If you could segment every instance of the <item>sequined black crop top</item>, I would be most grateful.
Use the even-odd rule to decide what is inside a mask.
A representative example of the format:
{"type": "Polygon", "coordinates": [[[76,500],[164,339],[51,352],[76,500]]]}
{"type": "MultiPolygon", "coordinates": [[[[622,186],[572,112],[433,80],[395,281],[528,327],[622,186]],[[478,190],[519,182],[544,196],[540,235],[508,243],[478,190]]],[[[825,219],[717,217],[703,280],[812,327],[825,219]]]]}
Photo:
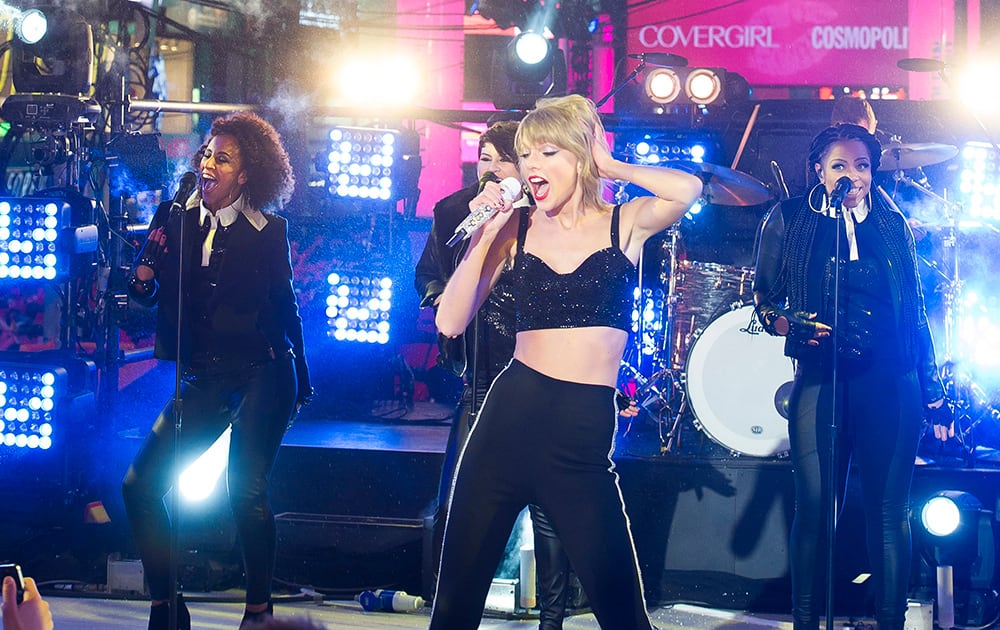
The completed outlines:
{"type": "Polygon", "coordinates": [[[637,268],[620,249],[619,228],[620,206],[615,206],[612,213],[610,246],[593,253],[573,271],[565,274],[556,273],[540,258],[523,250],[528,224],[528,209],[522,210],[519,219],[516,255],[511,279],[516,310],[516,328],[517,332],[542,329],[603,326],[629,331],[631,327],[634,288],[637,281],[637,268]]]}

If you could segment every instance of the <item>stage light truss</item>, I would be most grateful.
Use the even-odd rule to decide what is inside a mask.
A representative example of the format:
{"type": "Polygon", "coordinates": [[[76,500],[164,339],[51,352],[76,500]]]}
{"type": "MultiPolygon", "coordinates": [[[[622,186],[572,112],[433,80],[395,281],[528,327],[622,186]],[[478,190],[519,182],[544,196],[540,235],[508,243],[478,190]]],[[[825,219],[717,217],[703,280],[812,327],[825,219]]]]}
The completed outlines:
{"type": "Polygon", "coordinates": [[[393,294],[393,280],[385,274],[374,272],[358,272],[333,272],[328,275],[329,291],[326,310],[329,327],[328,335],[339,341],[350,341],[384,345],[390,341],[390,316],[393,294]]]}
{"type": "Polygon", "coordinates": [[[54,280],[63,278],[69,273],[72,255],[96,251],[98,243],[98,234],[96,226],[90,223],[84,223],[92,213],[92,208],[87,206],[90,202],[82,197],[74,202],[64,199],[44,197],[0,197],[0,280],[54,280]]]}
{"type": "Polygon", "coordinates": [[[335,198],[368,200],[378,202],[390,202],[407,197],[415,193],[420,168],[419,139],[415,132],[376,128],[334,127],[328,133],[328,149],[326,165],[328,192],[335,198]]]}
{"type": "Polygon", "coordinates": [[[991,222],[1000,220],[1000,161],[996,151],[990,143],[972,141],[964,144],[961,150],[961,161],[959,175],[959,192],[965,208],[965,220],[991,222]]]}

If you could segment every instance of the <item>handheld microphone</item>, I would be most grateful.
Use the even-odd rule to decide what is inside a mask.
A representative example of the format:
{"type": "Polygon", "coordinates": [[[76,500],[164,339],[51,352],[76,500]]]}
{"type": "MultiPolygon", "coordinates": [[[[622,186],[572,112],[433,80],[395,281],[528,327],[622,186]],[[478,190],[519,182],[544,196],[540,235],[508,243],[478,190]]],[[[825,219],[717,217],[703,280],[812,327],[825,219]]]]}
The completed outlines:
{"type": "MultiPolygon", "coordinates": [[[[452,236],[447,242],[448,247],[453,247],[462,241],[468,238],[500,210],[487,204],[482,204],[471,212],[459,225],[452,236]]],[[[506,177],[500,184],[505,199],[512,202],[518,200],[522,195],[521,183],[515,177],[506,177]]]]}
{"type": "Polygon", "coordinates": [[[158,206],[150,223],[148,228],[149,232],[158,227],[165,225],[170,214],[176,211],[183,210],[185,202],[190,195],[197,183],[197,176],[194,172],[188,171],[181,178],[174,196],[169,203],[164,201],[158,206]]]}
{"type": "Polygon", "coordinates": [[[194,172],[188,171],[182,177],[171,203],[170,208],[171,212],[183,210],[185,202],[191,194],[197,183],[197,176],[194,172]]]}
{"type": "Polygon", "coordinates": [[[841,209],[845,198],[848,193],[853,186],[853,182],[846,174],[838,179],[833,190],[830,195],[830,206],[836,209],[841,209]]]}

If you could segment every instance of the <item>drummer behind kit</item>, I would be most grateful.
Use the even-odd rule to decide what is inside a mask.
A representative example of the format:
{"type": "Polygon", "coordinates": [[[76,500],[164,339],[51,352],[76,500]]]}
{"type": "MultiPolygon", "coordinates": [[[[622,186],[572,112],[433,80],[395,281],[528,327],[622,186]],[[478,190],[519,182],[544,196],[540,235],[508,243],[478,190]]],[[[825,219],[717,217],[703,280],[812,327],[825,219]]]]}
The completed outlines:
{"type": "MultiPolygon", "coordinates": [[[[662,320],[654,330],[659,336],[653,348],[646,347],[650,331],[638,330],[635,349],[625,357],[653,354],[653,373],[648,375],[638,366],[623,360],[623,376],[636,382],[636,401],[658,421],[662,453],[679,450],[685,420],[733,456],[782,457],[789,449],[787,418],[794,368],[792,360],[784,355],[784,338],[769,336],[758,321],[752,305],[753,268],[682,259],[678,225],[668,228],[658,280],[665,290],[653,292],[640,286],[639,302],[661,293],[664,305],[662,320]]],[[[880,187],[876,191],[892,203],[903,185],[944,208],[946,232],[942,241],[947,251],[945,264],[927,263],[944,279],[942,297],[945,308],[942,370],[950,401],[956,406],[958,442],[973,457],[973,430],[985,418],[1000,422],[1000,414],[968,375],[958,372],[953,358],[962,283],[959,277],[956,205],[933,192],[920,168],[952,159],[959,152],[956,146],[932,143],[902,143],[896,136],[884,147],[879,172],[891,172],[895,187],[891,195],[880,187]],[[906,175],[908,170],[917,174],[917,181],[906,175]]],[[[713,164],[671,160],[669,166],[697,175],[704,181],[704,206],[747,206],[763,204],[775,200],[764,184],[747,174],[713,164]]]]}

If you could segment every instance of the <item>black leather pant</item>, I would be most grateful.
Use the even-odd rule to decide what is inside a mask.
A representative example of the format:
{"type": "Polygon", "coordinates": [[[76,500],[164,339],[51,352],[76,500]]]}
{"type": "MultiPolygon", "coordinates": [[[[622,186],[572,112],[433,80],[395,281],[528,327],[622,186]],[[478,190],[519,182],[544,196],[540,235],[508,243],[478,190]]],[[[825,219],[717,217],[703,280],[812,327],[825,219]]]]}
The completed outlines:
{"type": "MultiPolygon", "coordinates": [[[[562,630],[569,591],[571,566],[561,543],[544,511],[532,503],[529,508],[534,536],[534,550],[536,562],[537,602],[539,610],[540,630],[562,630]]],[[[439,535],[443,535],[443,522],[450,506],[451,485],[461,451],[467,441],[473,420],[470,388],[466,388],[460,405],[453,420],[445,453],[438,496],[439,511],[441,523],[435,535],[435,548],[439,554],[440,544],[439,535]]],[[[486,395],[482,391],[480,400],[486,395]]]]}
{"type": "Polygon", "coordinates": [[[268,499],[269,476],[283,436],[293,412],[296,396],[296,377],[292,358],[287,355],[264,364],[210,372],[186,373],[182,385],[182,419],[177,461],[174,462],[174,407],[172,398],[160,413],[129,469],[123,483],[124,504],[139,552],[152,599],[165,600],[170,598],[170,519],[163,500],[180,472],[197,458],[232,424],[227,477],[229,498],[242,549],[247,586],[246,602],[252,604],[269,602],[275,559],[276,538],[274,518],[268,499]]]}
{"type": "Polygon", "coordinates": [[[447,518],[437,591],[430,626],[431,630],[473,630],[480,625],[487,593],[516,517],[526,504],[541,506],[562,543],[588,597],[593,612],[604,630],[649,630],[651,625],[645,606],[636,555],[611,455],[616,428],[615,390],[610,387],[574,383],[550,378],[514,360],[496,379],[460,457],[447,518]]]}
{"type": "MultiPolygon", "coordinates": [[[[837,403],[839,412],[836,472],[838,505],[842,505],[851,458],[855,456],[863,492],[867,550],[875,587],[876,617],[880,630],[903,630],[911,556],[911,542],[908,516],[910,483],[922,425],[923,412],[916,372],[899,375],[891,369],[870,368],[860,371],[847,368],[841,371],[837,403]]],[[[794,626],[796,630],[817,630],[824,600],[827,550],[828,489],[829,478],[830,418],[833,389],[829,372],[815,365],[799,364],[790,401],[791,419],[789,428],[796,506],[790,545],[794,626]]]]}

